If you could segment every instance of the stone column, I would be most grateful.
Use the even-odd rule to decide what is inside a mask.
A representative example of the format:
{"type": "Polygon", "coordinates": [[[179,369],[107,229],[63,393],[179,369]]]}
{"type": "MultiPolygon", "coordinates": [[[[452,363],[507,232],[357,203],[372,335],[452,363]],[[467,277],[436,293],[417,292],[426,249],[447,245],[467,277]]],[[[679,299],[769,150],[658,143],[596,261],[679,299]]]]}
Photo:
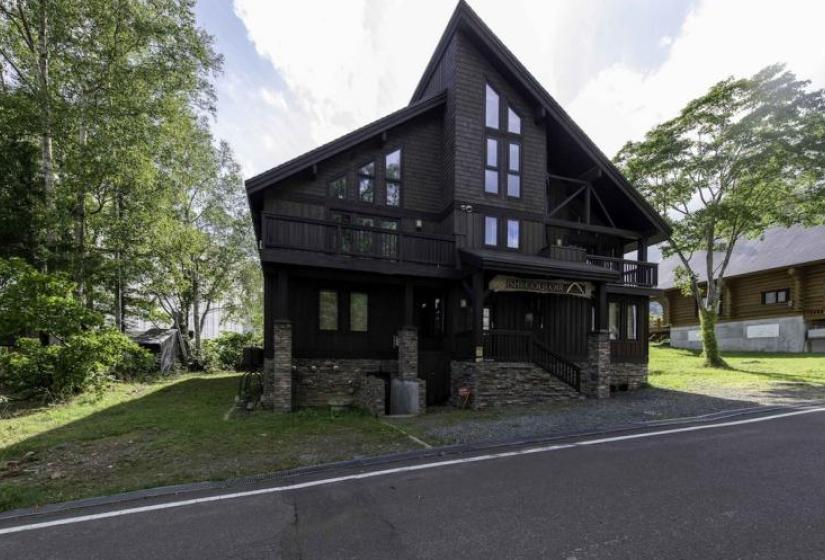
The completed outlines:
{"type": "Polygon", "coordinates": [[[292,326],[289,320],[276,319],[273,323],[273,328],[270,334],[273,338],[274,357],[265,359],[263,378],[263,391],[261,399],[261,403],[264,408],[276,411],[287,412],[292,411],[292,326]]]}
{"type": "Polygon", "coordinates": [[[399,330],[397,335],[398,341],[398,377],[405,381],[418,381],[418,339],[416,327],[410,326],[404,326],[399,330]]]}
{"type": "Polygon", "coordinates": [[[587,343],[587,349],[588,353],[586,365],[581,372],[581,393],[589,397],[601,399],[610,397],[610,345],[609,332],[605,330],[600,330],[589,333],[587,343]]]}

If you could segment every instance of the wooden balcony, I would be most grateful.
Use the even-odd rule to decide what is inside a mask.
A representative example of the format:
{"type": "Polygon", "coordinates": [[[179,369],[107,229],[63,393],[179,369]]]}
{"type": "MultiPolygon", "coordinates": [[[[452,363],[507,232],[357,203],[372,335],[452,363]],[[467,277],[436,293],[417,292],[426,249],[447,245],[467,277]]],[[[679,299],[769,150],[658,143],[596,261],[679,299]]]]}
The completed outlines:
{"type": "Polygon", "coordinates": [[[320,254],[380,260],[386,262],[447,267],[456,267],[455,243],[452,236],[411,232],[308,218],[265,213],[262,217],[262,249],[280,249],[320,254]]]}
{"type": "Polygon", "coordinates": [[[620,279],[618,284],[626,286],[649,288],[655,288],[658,282],[658,265],[654,263],[607,257],[592,255],[586,255],[586,263],[612,270],[620,273],[620,279]]]}

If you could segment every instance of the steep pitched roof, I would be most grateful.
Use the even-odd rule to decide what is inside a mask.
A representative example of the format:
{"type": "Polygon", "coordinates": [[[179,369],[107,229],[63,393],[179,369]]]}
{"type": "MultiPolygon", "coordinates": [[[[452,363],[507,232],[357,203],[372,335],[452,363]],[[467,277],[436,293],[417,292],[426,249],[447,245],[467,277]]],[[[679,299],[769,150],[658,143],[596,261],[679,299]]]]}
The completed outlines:
{"type": "Polygon", "coordinates": [[[362,142],[444,104],[446,100],[446,92],[442,92],[426,99],[420,100],[334,140],[249,179],[245,183],[248,195],[264,189],[269,185],[284,179],[336,154],[353,147],[362,142]]]}
{"type": "Polygon", "coordinates": [[[529,93],[537,100],[542,108],[561,125],[583,150],[591,156],[604,174],[610,178],[632,201],[636,206],[663,235],[670,235],[671,227],[662,217],[627,180],[610,160],[569,116],[555,100],[471,8],[464,0],[460,0],[419,82],[411,99],[411,104],[419,101],[455,33],[460,29],[469,32],[487,48],[521,85],[529,93]]]}
{"type": "MultiPolygon", "coordinates": [[[[727,278],[780,268],[785,268],[825,260],[825,226],[806,228],[798,225],[788,228],[775,228],[767,230],[761,238],[752,240],[744,239],[737,242],[725,274],[727,278]]],[[[674,287],[674,271],[681,263],[677,257],[672,256],[659,263],[659,289],[670,289],[674,287]]],[[[700,282],[707,280],[704,270],[705,251],[696,253],[691,260],[691,264],[700,274],[700,282]]],[[[716,262],[720,262],[722,255],[718,255],[716,262]]]]}

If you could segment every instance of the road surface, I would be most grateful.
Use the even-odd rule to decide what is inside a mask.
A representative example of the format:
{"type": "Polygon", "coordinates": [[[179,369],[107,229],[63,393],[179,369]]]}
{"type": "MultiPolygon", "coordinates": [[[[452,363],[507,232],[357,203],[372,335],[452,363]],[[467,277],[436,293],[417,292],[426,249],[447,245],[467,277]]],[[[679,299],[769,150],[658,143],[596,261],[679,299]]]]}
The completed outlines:
{"type": "Polygon", "coordinates": [[[661,428],[624,436],[570,440],[557,445],[486,453],[373,468],[369,471],[344,471],[289,481],[289,488],[262,485],[231,489],[232,494],[214,492],[0,522],[0,558],[115,559],[221,558],[381,559],[436,558],[681,559],[776,559],[825,558],[825,409],[773,414],[771,419],[737,419],[691,427],[661,428]]]}

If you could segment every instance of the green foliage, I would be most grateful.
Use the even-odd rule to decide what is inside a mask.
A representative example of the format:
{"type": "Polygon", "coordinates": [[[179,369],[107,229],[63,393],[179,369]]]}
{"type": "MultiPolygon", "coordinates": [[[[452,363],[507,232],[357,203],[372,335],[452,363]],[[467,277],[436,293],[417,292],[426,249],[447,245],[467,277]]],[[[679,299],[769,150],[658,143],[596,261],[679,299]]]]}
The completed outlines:
{"type": "Polygon", "coordinates": [[[204,345],[204,353],[205,365],[209,370],[222,369],[227,370],[236,368],[242,363],[243,353],[243,348],[251,346],[260,346],[262,343],[261,337],[252,332],[246,333],[225,332],[213,339],[206,341],[204,345]]]}
{"type": "Polygon", "coordinates": [[[39,272],[22,260],[17,258],[0,259],[0,336],[35,336],[42,333],[58,339],[63,339],[84,329],[101,325],[102,320],[99,315],[88,310],[76,300],[73,294],[75,285],[62,274],[47,274],[39,272]]]}
{"type": "Polygon", "coordinates": [[[69,336],[63,344],[43,346],[38,339],[23,338],[18,341],[18,347],[13,351],[0,355],[0,383],[7,390],[15,394],[29,398],[38,396],[50,401],[63,400],[73,395],[88,391],[100,392],[113,377],[130,378],[146,372],[153,366],[153,359],[150,353],[141,348],[126,336],[117,331],[107,329],[80,333],[69,336]]]}
{"type": "MultiPolygon", "coordinates": [[[[627,143],[616,157],[617,164],[657,210],[669,219],[674,232],[662,250],[665,256],[676,255],[682,264],[676,275],[679,286],[693,295],[698,306],[706,311],[707,324],[714,324],[727,265],[735,244],[743,237],[756,237],[770,227],[816,222],[815,212],[825,200],[825,90],[811,90],[809,82],[797,80],[794,75],[778,65],[767,67],[749,79],[728,79],[716,84],[704,95],[688,103],[677,117],[651,129],[642,141],[627,143]]],[[[705,334],[703,341],[709,365],[721,364],[714,333],[711,328],[705,334]]]]}

